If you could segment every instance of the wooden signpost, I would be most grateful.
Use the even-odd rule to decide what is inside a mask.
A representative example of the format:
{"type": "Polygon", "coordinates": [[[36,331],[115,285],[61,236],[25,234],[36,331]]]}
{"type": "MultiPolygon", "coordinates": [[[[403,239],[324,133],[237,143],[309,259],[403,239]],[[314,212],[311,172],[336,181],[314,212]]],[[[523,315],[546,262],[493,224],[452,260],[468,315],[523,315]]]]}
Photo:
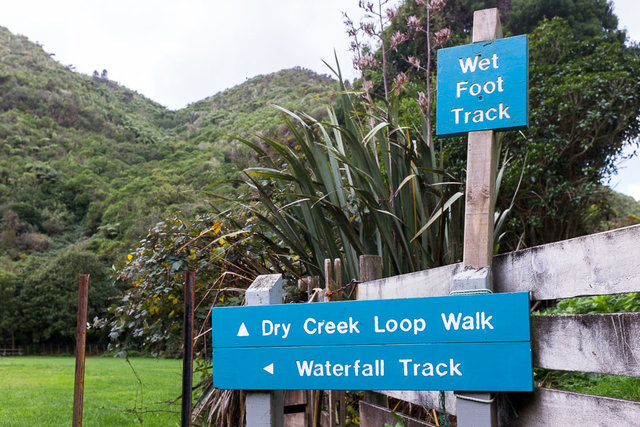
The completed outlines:
{"type": "MultiPolygon", "coordinates": [[[[494,130],[515,130],[528,126],[528,48],[526,35],[503,40],[498,8],[475,11],[474,16],[472,44],[438,51],[438,99],[436,123],[436,133],[441,136],[451,136],[468,132],[468,147],[463,264],[464,270],[455,277],[451,294],[477,294],[493,292],[491,264],[494,244],[493,240],[495,201],[495,185],[498,154],[494,142],[494,130]]],[[[497,423],[496,410],[493,395],[489,393],[457,393],[458,426],[494,427],[497,423]]]]}
{"type": "MultiPolygon", "coordinates": [[[[493,253],[493,233],[496,159],[493,130],[519,129],[528,126],[527,76],[528,52],[526,35],[503,40],[497,8],[474,12],[473,44],[438,51],[438,82],[437,133],[440,137],[468,133],[468,155],[463,269],[446,285],[454,296],[376,301],[350,301],[321,304],[280,305],[280,297],[255,300],[254,295],[279,295],[275,281],[261,275],[247,293],[248,307],[214,308],[212,312],[213,358],[213,382],[217,388],[260,390],[302,389],[363,390],[465,390],[456,394],[458,426],[496,426],[493,391],[531,391],[533,386],[529,324],[529,293],[493,294],[491,264],[493,253]],[[271,283],[270,290],[263,289],[265,280],[271,283]]],[[[278,425],[281,391],[255,391],[247,394],[247,425],[278,425]]]]}

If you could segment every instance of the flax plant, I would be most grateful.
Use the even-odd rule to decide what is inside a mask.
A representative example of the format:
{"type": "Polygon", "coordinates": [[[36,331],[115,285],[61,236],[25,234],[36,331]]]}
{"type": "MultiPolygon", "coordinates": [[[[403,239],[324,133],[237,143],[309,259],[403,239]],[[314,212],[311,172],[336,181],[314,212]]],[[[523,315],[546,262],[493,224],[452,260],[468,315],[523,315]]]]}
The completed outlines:
{"type": "Polygon", "coordinates": [[[271,246],[281,255],[298,257],[310,274],[322,275],[324,258],[343,258],[345,273],[352,278],[358,278],[358,255],[375,254],[382,256],[384,275],[393,275],[411,272],[457,261],[461,256],[460,233],[462,222],[460,183],[454,182],[443,170],[443,160],[432,146],[426,144],[428,132],[424,116],[422,130],[399,125],[397,95],[390,96],[389,122],[381,117],[357,113],[352,94],[343,86],[338,105],[328,109],[328,119],[322,122],[306,114],[299,114],[283,109],[284,120],[293,136],[293,142],[288,144],[260,135],[260,143],[240,139],[261,157],[264,165],[245,170],[245,181],[252,189],[253,196],[240,204],[258,218],[264,230],[263,236],[278,244],[271,246]],[[378,141],[375,150],[372,143],[374,138],[378,141]]]}
{"type": "MultiPolygon", "coordinates": [[[[339,65],[332,69],[341,83],[339,99],[328,111],[326,120],[319,120],[309,115],[281,109],[292,138],[288,143],[259,135],[259,142],[240,139],[262,158],[262,165],[245,170],[244,183],[250,186],[253,197],[241,201],[241,206],[260,220],[262,237],[271,244],[271,249],[284,260],[299,259],[307,274],[323,276],[324,258],[342,258],[345,277],[358,278],[358,255],[375,254],[382,256],[384,276],[402,274],[458,261],[461,257],[463,194],[462,185],[446,173],[441,151],[436,149],[431,136],[431,91],[420,92],[417,101],[420,107],[421,126],[407,126],[407,118],[400,108],[403,87],[408,81],[407,75],[400,73],[394,77],[389,76],[386,53],[419,32],[429,32],[414,15],[407,19],[407,32],[388,38],[384,30],[397,13],[391,1],[381,0],[376,4],[360,1],[366,17],[358,26],[345,15],[345,22],[354,53],[354,66],[362,72],[361,90],[352,90],[343,83],[339,65]],[[377,68],[381,74],[382,96],[377,99],[371,77],[377,68]],[[378,61],[372,53],[376,48],[381,52],[378,61]]],[[[426,72],[429,88],[431,84],[430,63],[423,67],[412,58],[405,58],[420,72],[426,72]]],[[[421,4],[437,13],[444,5],[442,1],[421,4]]]]}

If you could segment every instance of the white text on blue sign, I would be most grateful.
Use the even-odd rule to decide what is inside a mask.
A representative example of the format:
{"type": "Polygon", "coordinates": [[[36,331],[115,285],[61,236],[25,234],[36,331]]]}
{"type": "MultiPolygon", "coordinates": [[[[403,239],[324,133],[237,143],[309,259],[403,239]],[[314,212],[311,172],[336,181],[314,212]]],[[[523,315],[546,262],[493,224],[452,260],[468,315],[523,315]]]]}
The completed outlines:
{"type": "Polygon", "coordinates": [[[436,131],[437,135],[455,135],[467,132],[492,129],[501,130],[523,128],[528,125],[528,103],[527,99],[528,71],[528,52],[526,36],[514,37],[438,50],[438,77],[436,131]]]}
{"type": "MultiPolygon", "coordinates": [[[[317,319],[313,317],[306,318],[302,323],[302,330],[308,335],[356,334],[360,334],[360,320],[356,320],[351,316],[344,320],[335,320],[317,319]]],[[[383,316],[373,315],[372,320],[373,332],[377,334],[382,333],[410,333],[417,335],[425,331],[427,327],[426,321],[423,317],[413,318],[387,318],[383,316]]],[[[472,315],[465,315],[461,312],[456,313],[450,312],[440,314],[442,325],[447,331],[461,329],[465,330],[494,329],[492,323],[493,315],[488,315],[484,312],[476,312],[472,315]]],[[[269,319],[263,319],[261,323],[261,335],[265,337],[269,336],[278,337],[284,339],[288,338],[292,327],[292,322],[284,323],[275,322],[269,319]]],[[[238,336],[249,337],[244,321],[238,331],[238,336]]]]}
{"type": "Polygon", "coordinates": [[[531,352],[529,322],[529,295],[524,293],[367,301],[349,301],[326,303],[214,308],[212,312],[213,328],[213,363],[214,385],[220,388],[268,389],[449,389],[511,391],[531,390],[532,385],[531,352]]]}

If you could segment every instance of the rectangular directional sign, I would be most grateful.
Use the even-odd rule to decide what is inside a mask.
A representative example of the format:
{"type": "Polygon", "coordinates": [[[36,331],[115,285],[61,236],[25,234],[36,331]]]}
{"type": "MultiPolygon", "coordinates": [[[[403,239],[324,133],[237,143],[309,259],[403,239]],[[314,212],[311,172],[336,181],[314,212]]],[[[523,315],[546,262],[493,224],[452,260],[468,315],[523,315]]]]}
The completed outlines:
{"type": "Polygon", "coordinates": [[[438,50],[437,84],[436,134],[442,136],[452,136],[472,131],[518,129],[528,127],[528,50],[527,35],[503,39],[499,39],[438,50]]]}
{"type": "Polygon", "coordinates": [[[213,362],[214,385],[219,388],[242,389],[367,389],[523,391],[532,390],[532,375],[528,293],[497,294],[386,300],[214,308],[212,312],[213,362]]]}
{"type": "Polygon", "coordinates": [[[265,389],[398,390],[532,391],[531,351],[529,342],[417,344],[311,347],[286,347],[226,348],[214,350],[214,385],[220,388],[265,389]],[[218,370],[216,364],[226,367],[218,370]]]}

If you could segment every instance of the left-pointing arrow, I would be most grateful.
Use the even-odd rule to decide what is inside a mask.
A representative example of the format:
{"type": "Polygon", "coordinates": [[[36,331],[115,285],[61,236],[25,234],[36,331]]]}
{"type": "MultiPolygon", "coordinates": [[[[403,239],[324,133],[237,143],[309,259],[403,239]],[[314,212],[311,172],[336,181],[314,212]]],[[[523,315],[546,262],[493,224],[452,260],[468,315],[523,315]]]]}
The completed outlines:
{"type": "Polygon", "coordinates": [[[249,336],[249,333],[244,322],[242,322],[239,328],[237,335],[239,337],[245,337],[249,336]]]}
{"type": "Polygon", "coordinates": [[[268,373],[273,375],[274,371],[274,363],[272,363],[262,368],[268,373]]]}

